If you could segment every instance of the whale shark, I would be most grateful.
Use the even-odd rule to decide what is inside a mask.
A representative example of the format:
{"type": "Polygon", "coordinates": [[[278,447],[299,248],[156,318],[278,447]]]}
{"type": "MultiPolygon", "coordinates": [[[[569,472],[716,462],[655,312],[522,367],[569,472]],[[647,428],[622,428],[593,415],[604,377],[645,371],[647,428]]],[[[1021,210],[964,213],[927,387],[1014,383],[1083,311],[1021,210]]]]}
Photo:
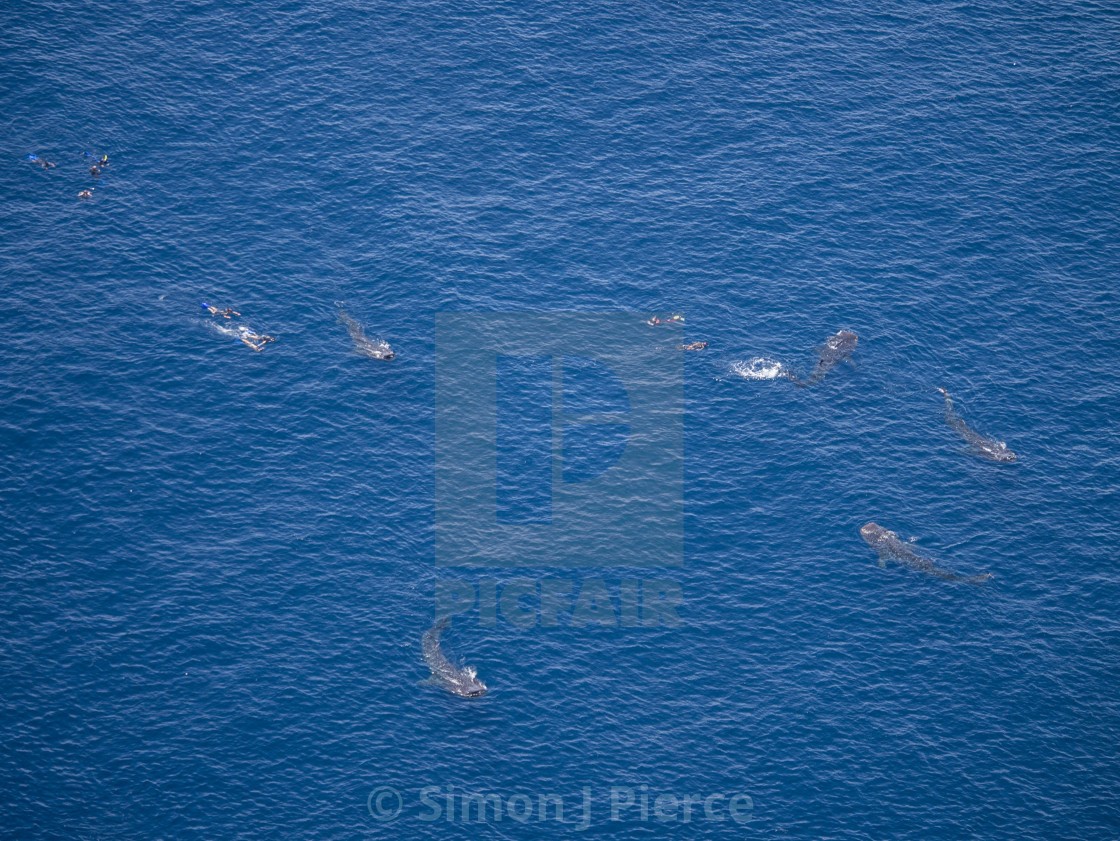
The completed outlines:
{"type": "Polygon", "coordinates": [[[440,648],[440,635],[450,622],[450,616],[445,616],[437,621],[422,637],[422,649],[423,657],[432,674],[430,681],[459,696],[472,698],[484,696],[488,690],[485,684],[477,678],[476,670],[472,667],[456,667],[446,656],[440,648]]]}
{"type": "Polygon", "coordinates": [[[930,559],[917,554],[910,546],[899,539],[897,533],[888,530],[873,522],[869,522],[860,529],[861,537],[878,553],[881,566],[885,566],[888,558],[893,559],[909,567],[945,580],[980,583],[993,577],[989,572],[969,577],[964,577],[939,567],[930,559]]]}
{"type": "Polygon", "coordinates": [[[339,316],[338,321],[345,325],[354,344],[355,351],[361,355],[374,359],[385,360],[390,360],[394,358],[395,354],[388,343],[380,339],[372,340],[367,337],[361,324],[344,311],[339,304],[338,309],[339,316]]]}
{"type": "Polygon", "coordinates": [[[1003,442],[983,436],[968,426],[955,410],[951,399],[945,387],[939,387],[939,391],[945,396],[945,417],[950,426],[968,443],[973,447],[975,452],[984,457],[997,462],[1009,463],[1017,461],[1017,456],[1003,442]]]}
{"type": "Polygon", "coordinates": [[[808,387],[820,381],[839,362],[850,358],[858,343],[858,337],[855,333],[845,330],[841,330],[829,338],[824,345],[820,348],[818,362],[807,380],[801,380],[791,373],[787,373],[788,378],[800,387],[808,387]]]}

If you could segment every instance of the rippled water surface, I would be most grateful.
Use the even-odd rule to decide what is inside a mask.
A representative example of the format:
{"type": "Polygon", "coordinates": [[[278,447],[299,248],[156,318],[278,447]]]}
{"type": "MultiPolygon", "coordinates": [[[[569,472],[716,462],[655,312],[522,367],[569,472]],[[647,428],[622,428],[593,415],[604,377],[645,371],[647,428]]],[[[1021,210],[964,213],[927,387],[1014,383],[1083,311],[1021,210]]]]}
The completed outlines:
{"type": "MultiPolygon", "coordinates": [[[[584,838],[1111,839],[1119,834],[1120,457],[1118,131],[1120,17],[1108,3],[905,3],[880,4],[198,3],[23,4],[7,9],[0,37],[0,676],[0,838],[584,838]],[[653,484],[674,464],[684,535],[648,551],[649,569],[612,567],[605,534],[557,529],[541,545],[591,559],[591,569],[555,569],[512,553],[487,570],[436,566],[437,409],[469,393],[437,392],[437,312],[542,312],[684,313],[685,324],[597,336],[605,349],[647,334],[651,358],[703,340],[660,410],[683,419],[683,450],[643,464],[638,478],[653,484]],[[426,684],[419,637],[434,619],[436,579],[602,579],[614,603],[606,623],[525,627],[472,609],[443,635],[449,657],[476,666],[490,693],[468,701],[426,684]],[[995,575],[984,587],[953,583],[878,560],[858,531],[872,519],[955,573],[995,575]],[[680,626],[626,623],[624,580],[665,579],[681,587],[680,626]],[[966,422],[1019,455],[1010,466],[978,459],[945,421],[939,386],[947,387],[966,422]],[[843,327],[860,335],[857,351],[811,388],[797,388],[824,340],[843,327]],[[657,820],[655,798],[741,794],[747,822],[666,805],[657,820]],[[486,792],[503,798],[503,821],[448,820],[446,803],[486,792]],[[398,355],[388,362],[356,354],[335,302],[398,355]],[[565,797],[568,823],[508,813],[549,793],[565,797]],[[256,354],[231,334],[239,323],[277,339],[256,354]],[[199,301],[239,310],[237,321],[208,316],[199,301]],[[98,177],[84,153],[111,158],[98,177]]],[[[515,481],[502,491],[512,517],[540,514],[515,481]]],[[[527,449],[524,462],[548,472],[548,449],[527,449]]]]}

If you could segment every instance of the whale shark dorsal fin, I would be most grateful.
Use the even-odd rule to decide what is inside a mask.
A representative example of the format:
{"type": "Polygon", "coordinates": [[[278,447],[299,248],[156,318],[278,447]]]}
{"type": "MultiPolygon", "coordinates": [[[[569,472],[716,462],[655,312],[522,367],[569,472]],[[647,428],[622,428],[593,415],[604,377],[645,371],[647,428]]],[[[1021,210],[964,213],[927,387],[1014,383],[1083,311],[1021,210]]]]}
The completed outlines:
{"type": "Polygon", "coordinates": [[[465,674],[472,680],[477,677],[477,671],[475,667],[471,666],[464,667],[465,674]]]}

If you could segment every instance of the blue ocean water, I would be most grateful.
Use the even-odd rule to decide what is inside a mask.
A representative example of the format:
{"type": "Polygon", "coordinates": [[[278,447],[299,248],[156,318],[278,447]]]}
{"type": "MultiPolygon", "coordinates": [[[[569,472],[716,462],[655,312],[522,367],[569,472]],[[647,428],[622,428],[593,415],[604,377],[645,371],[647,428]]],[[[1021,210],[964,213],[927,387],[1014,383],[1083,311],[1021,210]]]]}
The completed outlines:
{"type": "MultiPolygon", "coordinates": [[[[679,837],[1108,839],[1120,836],[1120,620],[1117,320],[1120,17],[1114,6],[1081,0],[1055,3],[405,3],[24,4],[7,9],[0,35],[0,285],[5,303],[0,316],[0,837],[15,838],[679,837]],[[449,652],[477,666],[491,693],[469,702],[426,685],[418,640],[434,618],[435,566],[435,314],[452,311],[684,312],[685,327],[650,332],[651,342],[709,341],[684,360],[684,565],[665,572],[682,590],[679,627],[519,627],[466,613],[445,636],[449,652]],[[462,794],[564,795],[573,820],[449,820],[420,798],[428,786],[443,804],[462,794]],[[858,527],[877,520],[957,572],[995,574],[980,588],[877,564],[858,527]],[[735,374],[757,357],[808,370],[815,346],[842,327],[860,334],[858,352],[812,389],[735,374]],[[1000,466],[971,456],[942,417],[941,384],[975,428],[1006,441],[1020,461],[1000,466]],[[232,306],[277,341],[256,354],[218,330],[198,301],[232,306]],[[399,353],[389,364],[357,357],[336,317],[336,300],[399,353]],[[723,795],[722,811],[657,821],[654,798],[723,795]],[[745,824],[728,817],[735,793],[750,796],[745,824]],[[586,787],[592,800],[585,828],[574,811],[586,787]],[[111,157],[96,180],[83,152],[111,157]],[[610,820],[615,800],[650,798],[610,820]]],[[[490,577],[574,577],[513,563],[490,577]]],[[[604,581],[651,576],[603,566],[604,581]]]]}

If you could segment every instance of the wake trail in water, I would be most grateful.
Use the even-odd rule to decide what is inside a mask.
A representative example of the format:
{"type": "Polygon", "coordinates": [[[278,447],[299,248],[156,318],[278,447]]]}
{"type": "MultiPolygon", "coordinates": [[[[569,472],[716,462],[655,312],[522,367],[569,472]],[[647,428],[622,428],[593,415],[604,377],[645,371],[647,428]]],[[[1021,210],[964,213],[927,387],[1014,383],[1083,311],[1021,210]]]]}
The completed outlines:
{"type": "Polygon", "coordinates": [[[227,326],[220,323],[211,321],[207,323],[210,328],[221,335],[236,339],[240,338],[240,330],[231,326],[227,326]]]}

